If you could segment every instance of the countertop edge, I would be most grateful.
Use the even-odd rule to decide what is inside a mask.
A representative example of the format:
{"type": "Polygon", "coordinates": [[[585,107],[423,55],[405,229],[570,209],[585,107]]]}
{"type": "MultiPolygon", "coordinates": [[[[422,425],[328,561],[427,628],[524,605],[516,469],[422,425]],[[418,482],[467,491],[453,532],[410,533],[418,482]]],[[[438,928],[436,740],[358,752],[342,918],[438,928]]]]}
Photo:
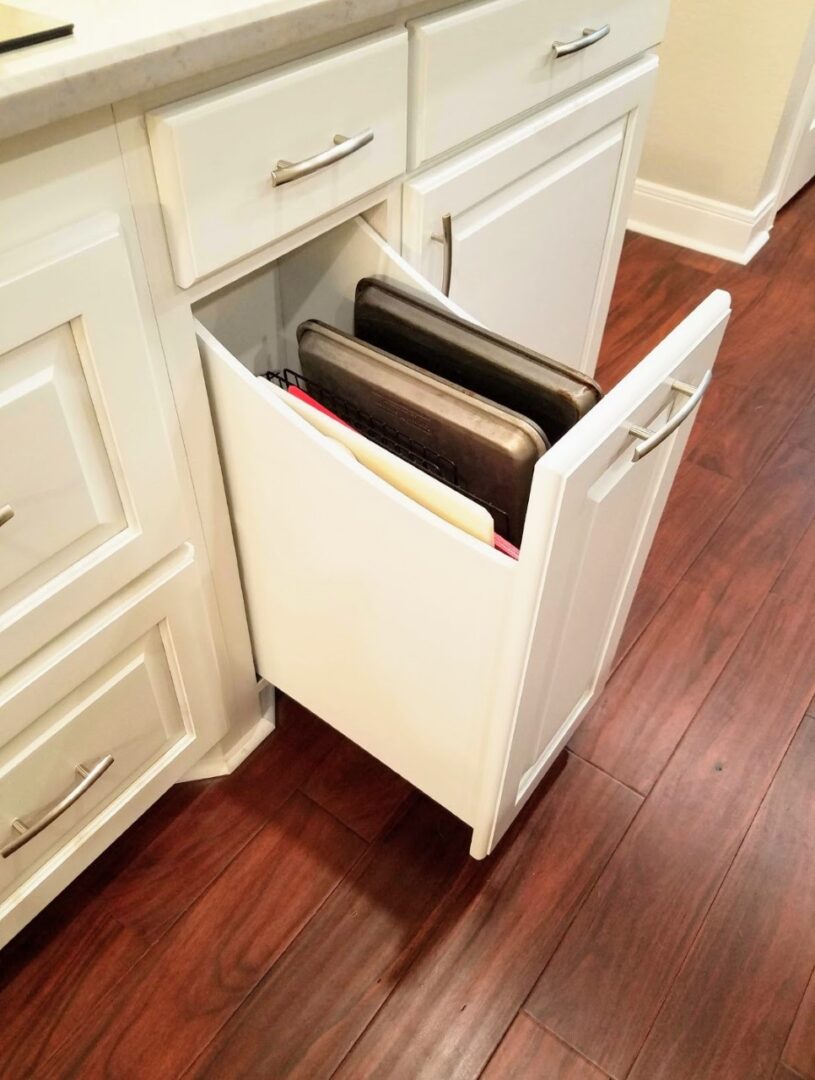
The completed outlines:
{"type": "Polygon", "coordinates": [[[8,80],[0,89],[0,139],[5,139],[181,80],[290,47],[358,25],[395,18],[416,5],[404,0],[318,0],[284,11],[237,21],[236,17],[160,34],[55,62],[53,70],[41,69],[8,80]]]}

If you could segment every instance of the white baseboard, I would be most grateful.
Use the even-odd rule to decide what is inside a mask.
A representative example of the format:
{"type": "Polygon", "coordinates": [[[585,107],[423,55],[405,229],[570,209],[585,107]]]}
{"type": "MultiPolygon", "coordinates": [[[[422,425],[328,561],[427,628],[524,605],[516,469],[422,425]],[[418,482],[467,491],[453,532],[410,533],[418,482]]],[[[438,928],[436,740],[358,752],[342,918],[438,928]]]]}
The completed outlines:
{"type": "Polygon", "coordinates": [[[745,265],[768,240],[773,221],[777,192],[770,192],[754,209],[746,209],[641,179],[636,179],[627,228],[636,232],[745,265]]]}
{"type": "Polygon", "coordinates": [[[228,737],[203,756],[181,779],[186,782],[229,775],[246,759],[275,728],[275,689],[263,678],[258,685],[261,708],[261,717],[238,742],[229,744],[228,737]]]}

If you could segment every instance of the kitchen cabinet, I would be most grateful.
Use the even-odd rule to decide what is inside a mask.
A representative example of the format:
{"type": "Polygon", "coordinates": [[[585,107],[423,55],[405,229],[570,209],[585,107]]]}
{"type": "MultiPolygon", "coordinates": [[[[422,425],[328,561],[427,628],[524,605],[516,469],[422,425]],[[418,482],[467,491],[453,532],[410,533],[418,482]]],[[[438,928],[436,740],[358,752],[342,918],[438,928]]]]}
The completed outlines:
{"type": "Polygon", "coordinates": [[[165,373],[156,363],[154,330],[138,283],[139,257],[115,133],[96,116],[70,126],[58,139],[21,139],[17,154],[0,155],[3,245],[0,251],[0,765],[0,947],[211,747],[227,728],[202,564],[188,510],[178,427],[165,373]]]}
{"type": "Polygon", "coordinates": [[[130,586],[76,625],[74,633],[44,649],[0,682],[0,873],[0,947],[167,789],[223,730],[209,650],[201,644],[205,616],[192,548],[184,546],[145,578],[130,586]]]}
{"type": "Polygon", "coordinates": [[[625,227],[625,215],[633,185],[647,111],[654,85],[657,61],[649,57],[437,165],[408,178],[403,189],[403,255],[432,282],[440,287],[448,271],[450,298],[491,329],[545,355],[589,373],[594,371],[625,227]],[[442,225],[449,215],[447,236],[442,225]]]}
{"type": "Polygon", "coordinates": [[[380,16],[322,34],[303,12],[302,36],[220,71],[177,72],[174,85],[153,81],[126,101],[1,147],[0,186],[15,219],[0,252],[0,448],[11,464],[0,481],[0,776],[9,779],[0,799],[0,939],[10,936],[173,781],[231,771],[272,728],[261,707],[271,685],[290,694],[473,827],[472,855],[488,855],[601,690],[726,322],[729,298],[714,294],[539,460],[537,466],[517,562],[411,501],[308,425],[258,375],[269,368],[298,367],[296,328],[307,317],[352,330],[354,288],[361,277],[380,273],[505,336],[589,373],[594,370],[658,61],[644,52],[659,40],[667,6],[635,0],[587,0],[580,10],[560,0],[483,0],[412,20],[380,16]]]}
{"type": "Polygon", "coordinates": [[[186,539],[186,528],[176,497],[175,470],[169,435],[162,422],[126,247],[118,219],[112,213],[73,225],[0,256],[0,453],[3,462],[0,501],[8,510],[0,530],[0,676],[11,669],[118,589],[156,563],[186,539]]]}
{"type": "Polygon", "coordinates": [[[230,506],[258,671],[473,827],[472,855],[482,857],[491,851],[601,690],[701,396],[706,389],[729,312],[728,294],[714,293],[538,461],[518,563],[454,527],[385,483],[295,414],[260,376],[268,359],[261,345],[272,338],[296,367],[296,328],[307,313],[350,332],[356,282],[377,273],[446,301],[364,222],[357,218],[293,252],[242,287],[232,287],[197,328],[230,506]],[[640,439],[649,430],[660,434],[637,449],[640,439]],[[258,303],[256,298],[274,294],[277,304],[258,303]]]}

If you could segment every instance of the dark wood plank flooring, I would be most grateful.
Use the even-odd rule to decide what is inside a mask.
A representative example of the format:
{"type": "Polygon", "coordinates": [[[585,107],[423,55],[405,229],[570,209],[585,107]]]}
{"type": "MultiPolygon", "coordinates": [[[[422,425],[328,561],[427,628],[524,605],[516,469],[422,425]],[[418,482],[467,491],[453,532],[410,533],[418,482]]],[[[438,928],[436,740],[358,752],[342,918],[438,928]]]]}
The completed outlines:
{"type": "Polygon", "coordinates": [[[714,287],[732,291],[734,311],[717,370],[642,579],[608,689],[492,859],[472,862],[465,827],[291,701],[281,700],[278,730],[235,774],[224,779],[175,787],[0,954],[0,1077],[216,1078],[251,1077],[554,1080],[815,1080],[815,449],[815,185],[780,214],[769,243],[746,268],[637,236],[627,238],[597,376],[609,387],[714,287]]]}

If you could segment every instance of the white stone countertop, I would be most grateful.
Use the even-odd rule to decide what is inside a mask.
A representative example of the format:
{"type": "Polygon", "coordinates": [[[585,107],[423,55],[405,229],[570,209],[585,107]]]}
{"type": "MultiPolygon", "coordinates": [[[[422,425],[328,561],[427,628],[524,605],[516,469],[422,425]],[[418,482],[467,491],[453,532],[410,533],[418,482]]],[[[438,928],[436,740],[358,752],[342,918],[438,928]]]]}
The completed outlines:
{"type": "MultiPolygon", "coordinates": [[[[15,6],[75,22],[74,35],[0,55],[0,139],[166,84],[316,37],[341,31],[356,23],[389,18],[415,5],[405,0],[134,0],[9,0],[15,6]]],[[[447,6],[452,0],[442,0],[433,7],[447,6]]]]}

